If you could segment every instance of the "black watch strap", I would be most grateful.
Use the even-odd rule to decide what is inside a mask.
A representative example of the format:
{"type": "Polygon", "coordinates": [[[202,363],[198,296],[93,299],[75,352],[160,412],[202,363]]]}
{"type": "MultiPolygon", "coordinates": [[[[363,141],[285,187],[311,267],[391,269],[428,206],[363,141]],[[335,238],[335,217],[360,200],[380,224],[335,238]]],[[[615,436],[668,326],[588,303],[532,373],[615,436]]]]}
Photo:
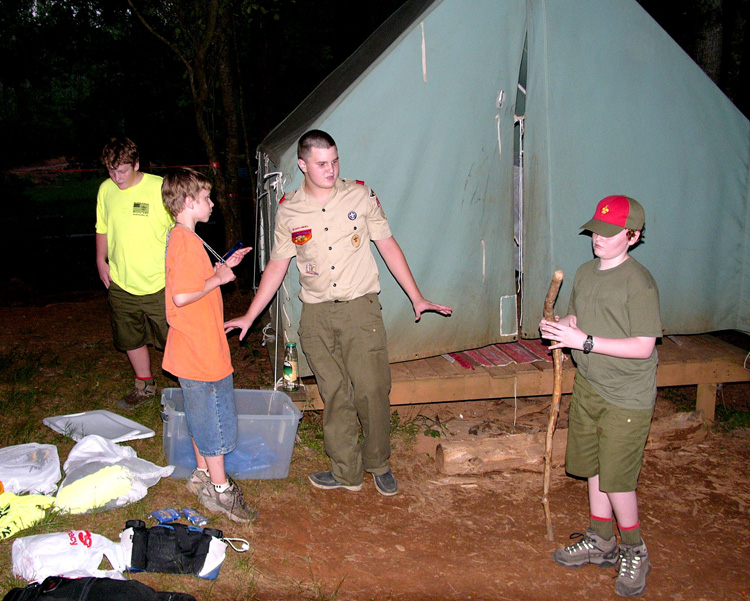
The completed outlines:
{"type": "Polygon", "coordinates": [[[589,354],[592,350],[594,345],[593,340],[593,336],[589,335],[588,335],[583,345],[583,349],[582,349],[584,354],[589,354]]]}

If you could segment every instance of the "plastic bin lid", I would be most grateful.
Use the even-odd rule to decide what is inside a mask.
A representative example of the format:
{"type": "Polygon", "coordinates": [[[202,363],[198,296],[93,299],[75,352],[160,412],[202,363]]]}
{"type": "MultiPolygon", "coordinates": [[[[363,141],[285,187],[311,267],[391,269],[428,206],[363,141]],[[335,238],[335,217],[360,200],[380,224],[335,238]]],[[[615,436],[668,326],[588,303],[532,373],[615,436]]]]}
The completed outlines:
{"type": "Polygon", "coordinates": [[[155,431],[132,420],[106,410],[95,410],[87,412],[44,418],[43,423],[55,431],[71,438],[77,442],[85,436],[94,434],[117,443],[137,439],[149,438],[155,435],[155,431]]]}

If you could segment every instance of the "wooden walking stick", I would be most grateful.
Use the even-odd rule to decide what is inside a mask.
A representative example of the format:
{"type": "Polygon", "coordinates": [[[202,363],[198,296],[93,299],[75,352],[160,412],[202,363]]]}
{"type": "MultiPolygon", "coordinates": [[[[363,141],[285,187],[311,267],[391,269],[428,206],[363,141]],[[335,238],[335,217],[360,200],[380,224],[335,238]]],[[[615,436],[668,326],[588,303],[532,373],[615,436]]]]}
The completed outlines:
{"type": "MultiPolygon", "coordinates": [[[[543,495],[542,502],[545,514],[547,537],[548,541],[554,541],[553,529],[549,505],[549,495],[553,442],[553,437],[559,412],[559,407],[562,390],[562,349],[553,349],[553,392],[545,443],[545,457],[543,483],[543,495]]],[[[544,303],[544,319],[548,321],[554,321],[554,306],[564,275],[563,270],[555,270],[544,303]]]]}

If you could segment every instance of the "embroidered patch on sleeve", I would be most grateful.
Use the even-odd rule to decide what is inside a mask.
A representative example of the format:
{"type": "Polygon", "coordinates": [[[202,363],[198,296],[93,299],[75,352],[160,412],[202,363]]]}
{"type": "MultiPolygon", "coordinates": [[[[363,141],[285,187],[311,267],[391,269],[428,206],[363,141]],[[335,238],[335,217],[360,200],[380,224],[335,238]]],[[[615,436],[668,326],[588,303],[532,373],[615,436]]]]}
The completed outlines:
{"type": "Polygon", "coordinates": [[[303,245],[309,241],[312,237],[312,233],[311,229],[306,229],[298,231],[292,233],[292,242],[297,245],[303,245]]]}

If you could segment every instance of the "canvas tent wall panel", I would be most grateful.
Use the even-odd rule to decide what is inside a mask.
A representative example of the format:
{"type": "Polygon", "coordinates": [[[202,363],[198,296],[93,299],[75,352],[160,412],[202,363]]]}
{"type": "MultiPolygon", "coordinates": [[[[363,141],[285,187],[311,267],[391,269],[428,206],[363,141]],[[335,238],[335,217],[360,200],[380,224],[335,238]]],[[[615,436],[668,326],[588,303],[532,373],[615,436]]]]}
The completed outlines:
{"type": "MultiPolygon", "coordinates": [[[[747,328],[747,257],[747,199],[750,131],[747,120],[685,54],[634,1],[602,0],[595,2],[529,2],[529,72],[526,133],[526,226],[525,313],[537,312],[553,270],[563,268],[567,275],[557,306],[558,313],[565,312],[576,267],[592,257],[589,238],[577,235],[579,226],[591,217],[597,200],[609,194],[628,194],[642,201],[647,211],[646,243],[634,250],[634,256],[652,271],[660,287],[663,325],[668,333],[693,333],[728,328],[747,328]]],[[[535,320],[529,318],[521,331],[524,336],[538,336],[535,320]]]]}
{"type": "MultiPolygon", "coordinates": [[[[455,307],[450,320],[428,314],[415,326],[409,302],[381,262],[382,300],[393,362],[515,338],[512,202],[514,102],[524,41],[528,37],[524,149],[525,177],[524,277],[522,337],[535,337],[545,295],[553,271],[561,267],[567,273],[556,311],[565,312],[575,269],[591,257],[590,241],[577,233],[601,197],[615,193],[630,194],[644,203],[647,213],[646,241],[633,254],[653,272],[660,287],[663,323],[668,333],[683,334],[729,328],[750,330],[750,269],[749,202],[750,128],[747,120],[634,0],[410,0],[266,138],[260,146],[262,173],[282,171],[283,189],[292,190],[302,182],[295,156],[297,137],[314,126],[327,130],[338,140],[343,176],[366,180],[377,192],[425,296],[455,307]],[[495,104],[499,90],[506,92],[506,103],[498,110],[495,104]],[[423,25],[426,81],[422,66],[423,25]],[[504,151],[499,153],[498,124],[504,151]]],[[[294,266],[284,282],[284,332],[295,340],[300,309],[298,275],[294,266]]],[[[265,227],[270,228],[276,206],[270,178],[265,227]]]]}
{"type": "MultiPolygon", "coordinates": [[[[459,3],[443,3],[406,29],[396,45],[377,59],[363,75],[310,125],[332,133],[340,151],[342,176],[364,180],[377,192],[424,297],[463,309],[449,319],[428,313],[415,325],[411,303],[380,260],[381,297],[389,338],[389,355],[395,361],[433,355],[459,348],[470,348],[517,336],[513,259],[512,166],[513,108],[507,98],[516,88],[523,36],[501,34],[498,23],[512,31],[524,31],[524,2],[501,3],[486,1],[474,3],[477,10],[468,11],[459,3]],[[507,96],[500,110],[495,104],[502,89],[507,96]],[[426,79],[423,72],[422,31],[424,30],[426,79]],[[497,125],[504,148],[501,154],[497,125]]],[[[294,266],[284,282],[291,298],[284,310],[291,318],[290,333],[294,340],[299,317],[298,272],[294,266]]],[[[295,162],[296,138],[279,157],[287,191],[298,187],[302,180],[295,162]]]]}

